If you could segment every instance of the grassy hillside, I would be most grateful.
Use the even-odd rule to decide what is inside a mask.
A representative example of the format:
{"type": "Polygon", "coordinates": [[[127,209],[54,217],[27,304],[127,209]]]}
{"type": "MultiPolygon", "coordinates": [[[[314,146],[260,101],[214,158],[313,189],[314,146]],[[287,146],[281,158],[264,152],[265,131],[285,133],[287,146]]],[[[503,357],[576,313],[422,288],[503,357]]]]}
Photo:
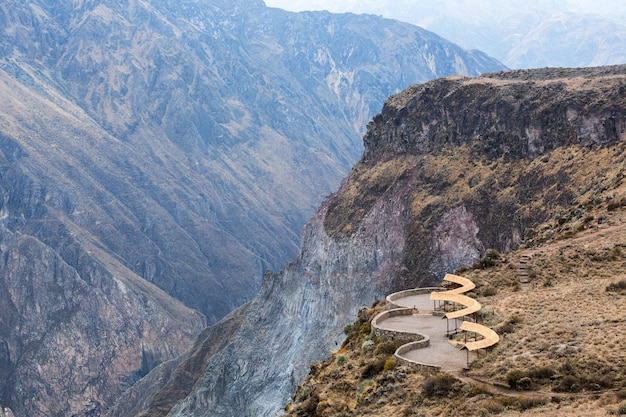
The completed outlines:
{"type": "MultiPolygon", "coordinates": [[[[497,259],[459,268],[458,273],[473,280],[478,285],[473,294],[483,305],[482,320],[501,335],[500,343],[471,364],[470,369],[464,374],[427,376],[395,364],[392,356],[397,344],[371,337],[369,322],[383,307],[382,303],[375,304],[360,319],[346,327],[347,340],[327,361],[311,366],[311,372],[285,409],[287,416],[449,416],[502,415],[595,416],[626,413],[626,354],[623,349],[626,332],[626,187],[622,180],[623,151],[616,148],[584,153],[578,148],[567,148],[562,152],[549,154],[535,164],[553,165],[555,171],[571,166],[572,188],[589,167],[604,166],[603,177],[583,188],[569,207],[550,214],[549,220],[530,231],[524,244],[517,250],[499,255],[497,259]],[[524,258],[530,282],[528,286],[520,285],[519,270],[524,258]]],[[[458,178],[459,173],[453,165],[448,165],[448,178],[458,178]]],[[[490,178],[488,166],[482,179],[490,178]]],[[[533,173],[534,165],[524,168],[533,173]]]]}

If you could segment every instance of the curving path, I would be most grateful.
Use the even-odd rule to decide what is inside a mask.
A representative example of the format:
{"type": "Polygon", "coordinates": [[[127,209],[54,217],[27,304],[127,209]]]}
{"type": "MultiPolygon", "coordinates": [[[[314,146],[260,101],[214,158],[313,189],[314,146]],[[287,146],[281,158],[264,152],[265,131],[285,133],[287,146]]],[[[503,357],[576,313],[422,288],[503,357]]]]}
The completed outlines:
{"type": "Polygon", "coordinates": [[[393,301],[394,305],[407,305],[412,307],[395,310],[407,310],[404,315],[385,317],[388,311],[379,314],[372,322],[372,327],[387,334],[391,333],[396,335],[395,339],[408,340],[404,335],[408,333],[413,334],[413,340],[427,340],[424,346],[420,345],[412,347],[405,345],[399,348],[395,355],[397,361],[421,368],[424,372],[435,372],[442,371],[453,372],[466,368],[468,361],[474,358],[474,354],[462,351],[448,340],[446,334],[447,326],[446,321],[441,319],[441,316],[433,315],[433,303],[430,299],[430,292],[417,295],[408,295],[393,301]],[[413,306],[417,306],[417,310],[413,310],[413,306]],[[402,348],[409,349],[403,352],[402,348]]]}
{"type": "Polygon", "coordinates": [[[445,291],[437,291],[433,288],[412,289],[392,294],[387,297],[387,310],[377,315],[372,321],[372,331],[376,336],[410,342],[399,347],[394,356],[401,362],[420,368],[423,372],[456,371],[466,368],[473,356],[472,352],[492,346],[499,341],[499,336],[493,330],[471,321],[465,321],[465,317],[479,311],[481,306],[477,301],[462,294],[475,288],[475,284],[469,279],[447,273],[443,280],[460,285],[459,287],[445,291]],[[459,329],[467,333],[473,333],[475,340],[451,343],[448,339],[448,320],[460,318],[464,321],[459,329]],[[439,316],[433,315],[437,300],[464,307],[444,314],[445,323],[439,316]]]}

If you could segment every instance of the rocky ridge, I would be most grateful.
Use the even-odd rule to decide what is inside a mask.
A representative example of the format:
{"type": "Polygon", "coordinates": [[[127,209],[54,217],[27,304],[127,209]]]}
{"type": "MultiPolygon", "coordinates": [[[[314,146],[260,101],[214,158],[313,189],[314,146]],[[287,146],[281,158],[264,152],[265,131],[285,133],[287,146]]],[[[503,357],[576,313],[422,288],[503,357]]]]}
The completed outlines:
{"type": "Polygon", "coordinates": [[[14,417],[14,415],[10,409],[8,408],[2,408],[0,405],[0,417],[14,417]]]}
{"type": "MultiPolygon", "coordinates": [[[[367,127],[364,156],[338,190],[324,202],[305,228],[300,256],[280,272],[266,274],[262,290],[242,314],[242,327],[219,353],[205,356],[202,367],[211,370],[199,377],[183,402],[171,401],[171,412],[148,407],[144,415],[196,416],[275,415],[304,376],[310,364],[327,356],[343,340],[342,330],[360,308],[392,291],[435,283],[446,272],[478,260],[490,248],[505,252],[544,237],[540,225],[556,213],[583,210],[588,201],[609,201],[622,182],[625,158],[626,106],[623,90],[626,86],[626,66],[573,70],[553,69],[504,72],[475,77],[442,79],[412,87],[388,100],[381,113],[367,127]]],[[[150,397],[156,393],[144,391],[143,396],[150,397]]],[[[155,395],[167,396],[167,389],[155,395]]]]}

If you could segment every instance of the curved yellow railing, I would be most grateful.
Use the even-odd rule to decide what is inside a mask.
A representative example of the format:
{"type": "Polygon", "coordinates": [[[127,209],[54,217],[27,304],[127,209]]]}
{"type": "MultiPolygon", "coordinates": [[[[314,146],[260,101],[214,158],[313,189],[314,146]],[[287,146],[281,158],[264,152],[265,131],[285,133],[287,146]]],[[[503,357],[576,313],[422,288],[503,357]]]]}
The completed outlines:
{"type": "Polygon", "coordinates": [[[462,330],[479,334],[483,337],[483,339],[471,342],[466,342],[461,349],[466,349],[472,351],[489,347],[494,345],[499,342],[499,336],[496,332],[489,328],[485,326],[475,323],[467,321],[464,321],[459,328],[462,330]]]}
{"type": "Polygon", "coordinates": [[[451,312],[446,313],[443,318],[451,319],[460,318],[464,316],[467,316],[480,310],[482,305],[476,300],[467,296],[459,294],[451,294],[447,292],[439,292],[435,293],[431,293],[431,300],[440,301],[447,301],[452,302],[463,305],[465,308],[451,312]]]}
{"type": "Polygon", "coordinates": [[[452,282],[460,285],[461,287],[450,290],[444,291],[444,293],[453,294],[461,294],[472,290],[476,287],[474,283],[470,280],[466,278],[459,276],[451,274],[446,274],[443,279],[445,281],[452,282]]]}
{"type": "MultiPolygon", "coordinates": [[[[462,294],[475,288],[475,284],[469,279],[455,275],[449,274],[444,275],[444,281],[452,282],[460,285],[460,287],[445,291],[431,292],[430,299],[436,301],[443,301],[456,303],[464,306],[464,308],[451,312],[446,313],[442,318],[451,319],[461,318],[477,312],[481,309],[480,303],[476,300],[462,294]]],[[[459,328],[460,330],[472,332],[484,337],[480,340],[464,343],[461,349],[466,349],[472,351],[492,346],[499,342],[499,337],[496,332],[489,328],[476,323],[464,320],[462,324],[459,328]]]]}

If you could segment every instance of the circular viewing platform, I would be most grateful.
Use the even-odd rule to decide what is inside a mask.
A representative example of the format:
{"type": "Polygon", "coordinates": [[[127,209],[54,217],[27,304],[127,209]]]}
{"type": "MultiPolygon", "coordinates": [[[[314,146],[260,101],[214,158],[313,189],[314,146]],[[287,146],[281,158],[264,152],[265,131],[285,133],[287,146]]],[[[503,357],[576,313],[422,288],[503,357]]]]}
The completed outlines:
{"type": "Polygon", "coordinates": [[[393,293],[386,297],[387,310],[377,315],[372,321],[372,332],[379,337],[408,342],[396,350],[395,355],[397,360],[419,368],[425,372],[451,371],[465,368],[469,364],[471,356],[498,343],[499,337],[496,332],[478,323],[476,314],[481,307],[477,300],[462,294],[474,289],[475,285],[470,279],[446,273],[444,280],[447,284],[457,285],[457,288],[445,289],[439,287],[417,288],[393,293]],[[453,341],[456,334],[463,335],[463,341],[453,341]],[[454,320],[454,329],[450,332],[449,323],[450,319],[454,320]],[[459,327],[457,320],[462,321],[459,327]]]}

